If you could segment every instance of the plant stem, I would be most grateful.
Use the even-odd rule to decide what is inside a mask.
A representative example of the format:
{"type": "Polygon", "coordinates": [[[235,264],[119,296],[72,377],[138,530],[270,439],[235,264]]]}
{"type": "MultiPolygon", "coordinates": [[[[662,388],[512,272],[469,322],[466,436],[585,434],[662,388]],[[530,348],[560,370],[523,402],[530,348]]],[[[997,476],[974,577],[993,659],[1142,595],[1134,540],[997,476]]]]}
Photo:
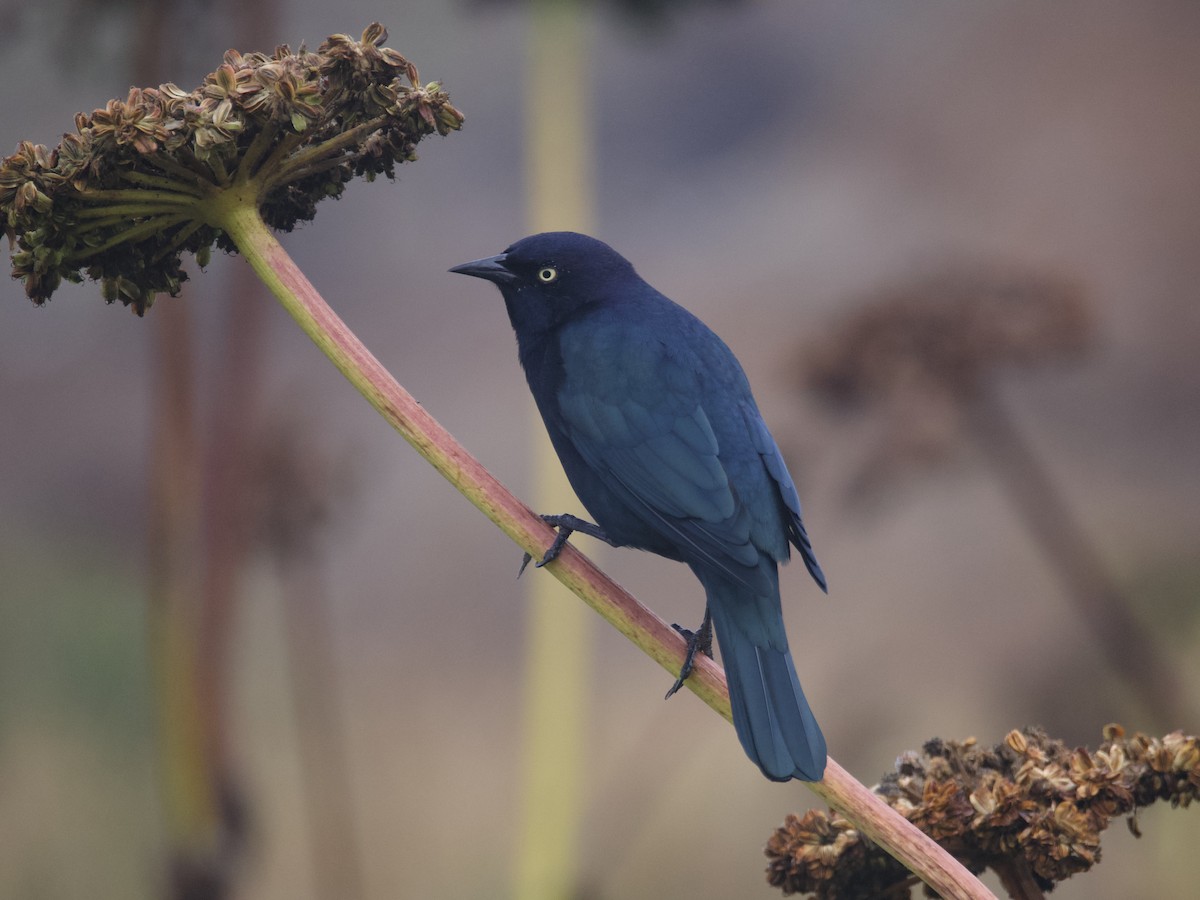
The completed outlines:
{"type": "Polygon", "coordinates": [[[158,215],[131,228],[117,234],[101,244],[94,247],[90,247],[84,252],[70,258],[81,262],[106,251],[111,248],[125,242],[135,242],[157,231],[165,230],[183,222],[188,221],[193,217],[186,213],[182,212],[169,215],[158,215]]]}
{"type": "Polygon", "coordinates": [[[176,176],[180,181],[180,190],[186,187],[194,187],[198,190],[202,190],[202,186],[206,184],[211,185],[211,181],[207,178],[193,170],[179,163],[164,153],[146,154],[143,159],[149,164],[168,174],[176,176]]]}
{"type": "MultiPolygon", "coordinates": [[[[125,201],[127,206],[142,207],[168,205],[175,207],[194,205],[200,197],[199,193],[185,193],[181,191],[149,190],[138,188],[129,189],[89,190],[80,192],[79,196],[84,200],[108,203],[112,201],[125,201]]],[[[80,211],[79,216],[85,216],[98,210],[108,211],[109,206],[80,211]]]]}
{"type": "MultiPolygon", "coordinates": [[[[144,185],[175,194],[181,194],[199,199],[202,195],[202,191],[197,186],[168,178],[132,170],[122,173],[121,178],[127,181],[144,185]]],[[[90,194],[104,193],[103,191],[86,192],[90,194]]]]}
{"type": "Polygon", "coordinates": [[[119,213],[100,218],[90,219],[83,223],[78,224],[75,230],[80,237],[90,236],[94,233],[103,231],[115,225],[130,224],[133,217],[127,213],[119,213]]]}
{"type": "Polygon", "coordinates": [[[1043,554],[1058,573],[1081,619],[1113,668],[1137,695],[1145,711],[1161,726],[1167,729],[1180,727],[1192,713],[1185,699],[1184,679],[1172,662],[1169,648],[1134,614],[1134,603],[1116,583],[1048,471],[993,387],[981,384],[965,396],[964,409],[979,447],[1003,484],[1007,499],[1012,503],[1043,554]]]}
{"type": "Polygon", "coordinates": [[[308,536],[302,538],[304,552],[290,554],[282,547],[275,548],[278,577],[286,602],[283,609],[286,664],[290,678],[298,757],[305,787],[303,792],[315,897],[357,900],[367,895],[360,859],[360,845],[354,805],[352,767],[348,758],[338,686],[338,661],[335,654],[328,592],[325,588],[325,572],[319,540],[308,536]]]}
{"type": "Polygon", "coordinates": [[[278,128],[263,128],[255,137],[242,157],[235,174],[235,180],[245,181],[252,177],[258,168],[258,164],[262,157],[267,151],[278,132],[278,128]]]}
{"type": "Polygon", "coordinates": [[[188,338],[190,306],[176,303],[165,315],[155,317],[157,333],[153,407],[154,431],[149,491],[148,566],[148,650],[155,680],[159,735],[160,769],[168,838],[175,852],[192,853],[196,847],[207,846],[218,827],[217,802],[207,750],[196,681],[197,659],[194,618],[200,592],[198,515],[202,490],[197,477],[198,443],[193,421],[192,353],[188,338]]]}
{"type": "Polygon", "coordinates": [[[294,180],[294,172],[304,165],[329,156],[354,145],[360,137],[380,127],[386,120],[386,116],[380,116],[364,122],[322,143],[313,145],[297,153],[290,158],[278,161],[278,167],[274,170],[264,165],[261,169],[267,174],[265,188],[268,192],[278,185],[287,183],[294,180]]]}
{"type": "MultiPolygon", "coordinates": [[[[526,599],[523,647],[521,751],[509,895],[532,900],[557,900],[585,892],[582,858],[588,790],[598,787],[590,773],[589,745],[592,693],[589,683],[595,627],[590,611],[566,595],[566,588],[551,578],[529,578],[525,587],[526,599]]],[[[591,34],[587,0],[535,0],[528,4],[524,90],[525,175],[528,234],[565,228],[586,233],[594,230],[592,219],[594,177],[590,149],[594,141],[590,111],[591,34]]],[[[530,500],[537,510],[557,511],[578,505],[533,403],[525,404],[529,434],[530,500]]]]}
{"type": "Polygon", "coordinates": [[[213,152],[206,160],[206,164],[213,174],[217,184],[223,185],[227,185],[231,179],[226,167],[218,152],[213,152]]]}
{"type": "Polygon", "coordinates": [[[175,155],[177,159],[181,161],[184,167],[203,181],[212,183],[216,176],[212,167],[193,154],[185,145],[178,149],[175,155]]]}
{"type": "Polygon", "coordinates": [[[178,230],[172,240],[154,255],[152,262],[157,263],[168,254],[174,252],[188,240],[194,232],[203,227],[203,223],[192,219],[187,225],[178,230]]]}
{"type": "Polygon", "coordinates": [[[280,186],[289,184],[338,166],[345,162],[349,158],[347,153],[342,155],[321,158],[300,166],[288,167],[287,179],[269,178],[265,186],[267,192],[271,191],[280,186]]]}
{"type": "Polygon", "coordinates": [[[277,171],[282,160],[304,142],[307,137],[303,134],[288,133],[284,135],[271,153],[256,170],[268,173],[277,171]]]}
{"type": "MultiPolygon", "coordinates": [[[[539,558],[554,538],[554,532],[473,458],[384,368],[317,293],[262,220],[253,202],[259,187],[253,183],[236,185],[214,197],[203,207],[210,223],[224,230],[284,308],[363,396],[421,455],[525,551],[539,558]]],[[[807,786],[946,898],[977,900],[994,897],[963,865],[830,759],[823,780],[807,786]]],[[[670,673],[677,674],[683,661],[686,643],[670,626],[600,571],[594,564],[568,544],[547,570],[670,673]]],[[[725,678],[718,664],[701,655],[686,686],[728,721],[731,715],[725,678]]]]}

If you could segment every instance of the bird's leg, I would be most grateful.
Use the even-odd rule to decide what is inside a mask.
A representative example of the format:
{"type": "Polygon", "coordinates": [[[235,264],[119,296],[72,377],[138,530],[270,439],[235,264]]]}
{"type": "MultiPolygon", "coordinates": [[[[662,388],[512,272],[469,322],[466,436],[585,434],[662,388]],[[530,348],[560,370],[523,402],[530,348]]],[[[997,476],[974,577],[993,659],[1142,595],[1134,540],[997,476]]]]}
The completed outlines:
{"type": "Polygon", "coordinates": [[[671,625],[687,642],[687,649],[682,667],[678,678],[663,698],[668,699],[680,689],[692,672],[695,656],[698,651],[712,659],[713,636],[711,611],[706,604],[704,617],[701,625],[697,631],[692,631],[677,624],[671,625]]]}
{"type": "MultiPolygon", "coordinates": [[[[541,567],[554,560],[561,552],[573,532],[578,532],[591,536],[612,546],[618,546],[599,526],[569,514],[541,515],[542,520],[558,530],[554,541],[535,567],[541,567]]],[[[527,552],[523,557],[518,579],[533,557],[527,552]]]]}

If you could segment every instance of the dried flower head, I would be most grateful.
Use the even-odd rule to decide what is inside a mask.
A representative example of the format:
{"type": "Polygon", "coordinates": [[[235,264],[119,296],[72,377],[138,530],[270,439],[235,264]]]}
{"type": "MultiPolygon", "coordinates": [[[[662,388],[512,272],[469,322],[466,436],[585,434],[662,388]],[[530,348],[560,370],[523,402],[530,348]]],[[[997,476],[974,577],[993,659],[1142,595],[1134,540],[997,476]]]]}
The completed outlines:
{"type": "Polygon", "coordinates": [[[870,409],[876,413],[862,459],[847,488],[847,498],[857,503],[875,497],[881,488],[913,473],[928,471],[946,462],[961,445],[968,409],[989,396],[989,376],[1005,367],[1023,367],[1077,355],[1089,345],[1092,321],[1082,288],[1073,280],[1052,274],[1004,267],[960,266],[877,293],[830,332],[805,346],[799,371],[801,385],[833,412],[854,413],[870,409]]]}
{"type": "Polygon", "coordinates": [[[1075,354],[1085,348],[1091,335],[1091,320],[1081,287],[1075,281],[1052,275],[1014,270],[955,268],[887,291],[868,300],[833,333],[811,349],[802,377],[812,390],[835,407],[855,407],[909,388],[914,382],[934,391],[970,391],[994,366],[1026,365],[1075,354]]]}
{"type": "Polygon", "coordinates": [[[204,259],[214,243],[223,250],[236,250],[221,228],[222,195],[250,196],[268,226],[285,231],[313,217],[319,200],[339,196],[352,176],[394,176],[395,164],[415,159],[415,147],[424,136],[459,129],[463,119],[436,82],[422,86],[416,67],[394,50],[382,46],[387,30],[373,23],[358,40],[334,34],[314,52],[280,46],[273,54],[226,52],[223,64],[190,93],[173,84],[134,89],[89,115],[76,115],[76,130],[52,150],[25,141],[0,165],[0,219],[12,246],[12,275],[24,281],[27,295],[40,305],[63,281],[100,280],[106,301],[120,300],[141,315],[159,292],[177,293],[185,277],[180,254],[190,251],[204,259]]]}
{"type": "MultiPolygon", "coordinates": [[[[1100,836],[1113,818],[1126,815],[1136,835],[1136,811],[1160,799],[1185,808],[1200,795],[1200,739],[1175,732],[1158,739],[1137,733],[1128,739],[1119,726],[1109,725],[1100,750],[1070,749],[1034,727],[1012,732],[993,748],[980,747],[972,737],[960,742],[931,739],[920,753],[905,753],[874,790],[903,815],[942,844],[975,873],[992,866],[1006,882],[1022,874],[1043,891],[1100,861],[1100,836]]],[[[820,898],[908,897],[912,874],[837,815],[810,810],[802,819],[791,815],[767,842],[768,881],[786,894],[808,892],[820,898]]]]}

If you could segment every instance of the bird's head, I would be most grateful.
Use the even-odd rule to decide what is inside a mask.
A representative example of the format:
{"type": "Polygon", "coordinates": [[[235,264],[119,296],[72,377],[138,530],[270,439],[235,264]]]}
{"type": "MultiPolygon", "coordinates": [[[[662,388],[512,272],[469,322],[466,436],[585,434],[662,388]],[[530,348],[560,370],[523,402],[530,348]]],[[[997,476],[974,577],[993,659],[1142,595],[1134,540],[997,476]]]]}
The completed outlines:
{"type": "Polygon", "coordinates": [[[511,321],[519,337],[548,331],[589,307],[611,301],[622,295],[621,287],[641,282],[631,264],[604,242],[575,232],[548,232],[527,237],[513,244],[500,254],[455,266],[448,271],[481,278],[495,283],[504,297],[511,321]]]}

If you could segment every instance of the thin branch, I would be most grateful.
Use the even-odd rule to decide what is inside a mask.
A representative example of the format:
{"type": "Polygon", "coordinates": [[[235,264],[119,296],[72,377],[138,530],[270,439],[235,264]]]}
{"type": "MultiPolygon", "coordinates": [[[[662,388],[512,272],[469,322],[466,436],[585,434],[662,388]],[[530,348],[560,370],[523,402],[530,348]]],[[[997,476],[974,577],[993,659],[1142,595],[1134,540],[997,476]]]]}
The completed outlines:
{"type": "Polygon", "coordinates": [[[265,184],[267,191],[282,183],[292,180],[294,171],[311,162],[325,158],[333,154],[355,146],[359,139],[387,122],[388,116],[379,116],[338,134],[332,138],[319,144],[313,145],[285,160],[279,162],[278,170],[263,169],[269,173],[265,184]]]}
{"type": "MultiPolygon", "coordinates": [[[[145,205],[167,205],[184,206],[193,205],[200,197],[199,192],[185,193],[181,191],[149,190],[139,188],[105,190],[90,189],[79,192],[79,197],[86,201],[94,201],[100,203],[108,203],[112,201],[125,201],[130,204],[145,205]]],[[[82,210],[79,215],[84,216],[97,210],[82,210]]],[[[100,207],[99,210],[103,210],[107,207],[100,207]]]]}
{"type": "Polygon", "coordinates": [[[199,228],[203,227],[203,222],[192,220],[185,226],[178,231],[169,243],[162,248],[151,260],[156,263],[169,254],[178,250],[199,228]]]}
{"type": "Polygon", "coordinates": [[[138,241],[158,231],[164,230],[192,218],[187,212],[173,215],[165,216],[157,216],[132,228],[117,234],[108,240],[97,246],[88,248],[86,252],[73,256],[73,260],[82,262],[106,251],[122,243],[138,241]]]}
{"type": "Polygon", "coordinates": [[[255,175],[259,172],[270,173],[276,171],[284,158],[291,153],[308,138],[304,133],[285,133],[268,157],[256,168],[255,175]]]}
{"type": "Polygon", "coordinates": [[[213,173],[216,183],[222,185],[226,185],[232,180],[219,152],[213,152],[207,157],[205,161],[209,169],[213,173]]]}
{"type": "MultiPolygon", "coordinates": [[[[132,170],[121,173],[122,179],[136,184],[140,184],[163,191],[181,194],[198,199],[203,196],[203,192],[198,186],[173,179],[142,172],[132,170]]],[[[98,191],[88,192],[98,194],[104,192],[98,191]]]]}
{"type": "Polygon", "coordinates": [[[270,177],[265,182],[265,191],[269,192],[315,174],[335,168],[352,158],[351,153],[317,159],[301,166],[287,168],[286,177],[270,177]]]}
{"type": "Polygon", "coordinates": [[[1167,728],[1179,728],[1188,718],[1182,679],[1163,643],[1134,615],[1132,601],[1117,586],[1059,489],[993,387],[981,385],[966,394],[963,406],[979,446],[1005,487],[1005,493],[1035,537],[1037,545],[1060,575],[1081,619],[1113,667],[1132,688],[1157,722],[1167,728]]]}
{"type": "Polygon", "coordinates": [[[258,163],[269,148],[272,142],[278,133],[278,129],[274,127],[264,127],[256,135],[240,161],[235,175],[237,179],[248,180],[258,168],[258,163]]]}
{"type": "Polygon", "coordinates": [[[211,185],[209,180],[192,169],[177,162],[171,157],[162,152],[143,156],[144,161],[164,172],[176,176],[183,185],[195,185],[202,193],[206,184],[211,185]]]}
{"type": "MultiPolygon", "coordinates": [[[[76,235],[82,238],[89,236],[96,232],[102,232],[120,225],[133,225],[135,219],[141,219],[145,216],[134,216],[127,213],[119,213],[101,218],[88,220],[86,224],[80,223],[73,230],[76,235]]],[[[163,215],[167,211],[157,211],[146,215],[163,215]]]]}

